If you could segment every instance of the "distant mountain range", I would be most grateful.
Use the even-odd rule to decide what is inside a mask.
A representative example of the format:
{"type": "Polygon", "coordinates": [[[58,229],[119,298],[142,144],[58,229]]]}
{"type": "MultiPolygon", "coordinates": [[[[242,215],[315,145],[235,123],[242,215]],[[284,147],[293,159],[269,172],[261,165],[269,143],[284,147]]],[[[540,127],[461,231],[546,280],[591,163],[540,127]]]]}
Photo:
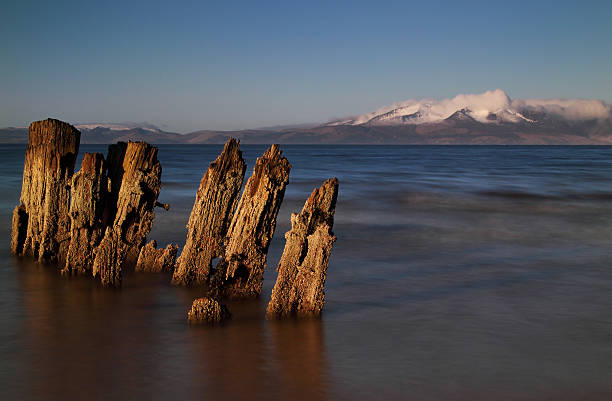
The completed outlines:
{"type": "MultiPolygon", "coordinates": [[[[217,131],[205,130],[182,134],[164,131],[149,124],[76,124],[82,134],[81,143],[104,144],[120,141],[137,141],[142,140],[155,144],[223,144],[230,136],[240,139],[243,144],[268,144],[272,143],[291,144],[490,144],[509,145],[516,144],[535,145],[544,144],[559,145],[612,144],[612,106],[602,101],[575,99],[543,99],[512,100],[500,89],[473,95],[459,95],[452,99],[434,100],[409,100],[365,114],[345,118],[318,125],[306,125],[284,126],[238,131],[217,131]]],[[[0,143],[27,143],[27,128],[2,128],[0,132],[0,143]]]]}

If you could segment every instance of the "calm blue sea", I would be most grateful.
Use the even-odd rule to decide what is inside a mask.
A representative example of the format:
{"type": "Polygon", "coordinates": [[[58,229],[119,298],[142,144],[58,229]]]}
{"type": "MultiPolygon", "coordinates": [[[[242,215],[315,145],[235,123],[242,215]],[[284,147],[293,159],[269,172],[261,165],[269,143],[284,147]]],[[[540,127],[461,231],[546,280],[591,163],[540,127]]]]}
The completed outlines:
{"type": "MultiPolygon", "coordinates": [[[[293,169],[269,255],[262,299],[256,301],[228,303],[235,317],[226,325],[214,327],[188,327],[185,313],[200,290],[172,287],[166,274],[126,274],[122,290],[106,290],[89,278],[63,278],[56,268],[14,258],[9,253],[11,213],[19,198],[25,146],[0,144],[0,256],[0,334],[0,398],[54,400],[474,400],[612,400],[612,147],[414,146],[281,146],[293,169]],[[337,239],[330,262],[326,286],[327,302],[322,320],[267,322],[264,317],[291,214],[299,210],[314,187],[336,175],[341,183],[334,228],[337,239]]],[[[160,244],[185,242],[185,227],[201,176],[223,146],[160,145],[159,156],[163,167],[161,201],[172,204],[169,212],[159,209],[150,237],[160,244]]],[[[241,146],[248,164],[247,177],[265,146],[241,146]]],[[[80,152],[106,152],[106,146],[83,145],[80,152]]]]}

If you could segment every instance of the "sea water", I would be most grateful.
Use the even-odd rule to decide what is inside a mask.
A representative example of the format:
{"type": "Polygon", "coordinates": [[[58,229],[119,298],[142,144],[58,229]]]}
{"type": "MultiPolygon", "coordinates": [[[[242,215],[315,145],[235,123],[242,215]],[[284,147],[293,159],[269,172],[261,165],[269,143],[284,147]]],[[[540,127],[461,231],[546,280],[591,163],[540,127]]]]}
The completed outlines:
{"type": "MultiPolygon", "coordinates": [[[[63,278],[55,267],[9,256],[11,212],[19,200],[25,145],[0,145],[0,238],[0,341],[0,390],[2,399],[79,400],[502,400],[612,400],[612,147],[376,146],[281,146],[293,167],[269,253],[262,296],[258,300],[228,303],[234,319],[220,326],[189,326],[185,317],[191,301],[203,291],[171,286],[169,274],[125,274],[121,290],[106,289],[88,277],[63,278]],[[333,230],[337,238],[329,264],[323,318],[310,320],[266,321],[264,317],[292,212],[298,212],[313,188],[335,175],[341,182],[333,230]]],[[[184,244],[187,221],[202,174],[223,148],[219,145],[160,145],[158,154],[163,167],[160,201],[171,204],[170,212],[158,208],[151,236],[161,246],[172,243],[184,244]]],[[[248,175],[266,146],[242,145],[248,175]]],[[[84,152],[106,152],[106,146],[83,145],[77,167],[84,152]]]]}

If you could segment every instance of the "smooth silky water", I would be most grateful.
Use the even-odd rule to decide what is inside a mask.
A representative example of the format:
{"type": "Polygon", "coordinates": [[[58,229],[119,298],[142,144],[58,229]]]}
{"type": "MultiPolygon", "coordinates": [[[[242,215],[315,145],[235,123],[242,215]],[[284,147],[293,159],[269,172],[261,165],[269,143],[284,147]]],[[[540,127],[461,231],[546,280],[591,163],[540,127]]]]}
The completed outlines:
{"type": "MultiPolygon", "coordinates": [[[[281,146],[293,167],[270,251],[261,300],[228,303],[235,317],[222,326],[189,326],[186,319],[187,308],[202,291],[171,286],[170,275],[125,273],[121,290],[105,289],[88,277],[63,278],[56,268],[9,256],[11,212],[19,200],[25,145],[0,145],[0,237],[0,350],[0,386],[2,399],[79,400],[125,399],[174,400],[612,400],[612,147],[281,146]],[[264,317],[291,214],[300,209],[313,188],[334,175],[341,181],[334,230],[338,239],[332,252],[326,286],[327,301],[322,319],[278,322],[266,321],[264,317]]],[[[160,201],[172,204],[169,212],[157,208],[152,237],[161,247],[172,241],[184,245],[185,227],[202,174],[223,146],[160,146],[159,157],[163,167],[160,201]]],[[[249,177],[255,160],[267,147],[242,145],[249,177]]],[[[77,167],[84,151],[106,152],[106,146],[83,145],[77,167]]]]}

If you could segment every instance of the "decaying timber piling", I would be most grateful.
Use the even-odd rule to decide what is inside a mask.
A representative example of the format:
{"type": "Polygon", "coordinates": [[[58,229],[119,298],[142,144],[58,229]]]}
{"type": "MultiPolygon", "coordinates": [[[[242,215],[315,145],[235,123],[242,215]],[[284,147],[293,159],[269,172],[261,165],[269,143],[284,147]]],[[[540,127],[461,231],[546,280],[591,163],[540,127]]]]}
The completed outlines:
{"type": "Polygon", "coordinates": [[[105,161],[102,154],[85,154],[81,167],[72,180],[72,197],[70,209],[71,229],[71,238],[65,265],[62,272],[66,274],[84,273],[99,276],[104,285],[115,286],[121,285],[121,271],[126,266],[134,267],[153,223],[154,211],[161,185],[161,166],[157,158],[157,149],[143,142],[120,142],[109,147],[108,160],[105,161]]]}
{"type": "Polygon", "coordinates": [[[332,231],[336,203],[338,192],[338,180],[335,178],[325,181],[321,187],[315,189],[310,196],[299,214],[291,214],[291,230],[285,234],[286,244],[278,268],[278,276],[266,311],[268,318],[282,318],[292,316],[320,316],[325,300],[324,289],[329,258],[335,238],[332,231]]]}
{"type": "Polygon", "coordinates": [[[224,254],[217,266],[211,284],[212,291],[228,297],[237,298],[258,297],[261,292],[268,248],[276,226],[276,218],[283,199],[286,187],[288,183],[291,165],[283,155],[278,145],[272,145],[256,162],[252,175],[247,182],[228,230],[224,254]]]}
{"type": "Polygon", "coordinates": [[[30,256],[42,262],[58,262],[65,274],[86,273],[100,276],[104,285],[118,286],[121,282],[121,269],[127,265],[135,265],[141,249],[151,228],[154,216],[153,210],[156,204],[161,185],[161,166],[157,158],[157,149],[143,142],[118,143],[109,147],[108,161],[100,153],[85,154],[80,170],[73,176],[80,140],[80,132],[69,124],[53,119],[35,122],[30,125],[28,142],[25,159],[20,203],[15,209],[13,214],[11,248],[12,254],[30,256]]]}
{"type": "MultiPolygon", "coordinates": [[[[253,298],[261,294],[268,249],[275,230],[277,217],[289,179],[291,166],[277,145],[273,145],[258,159],[239,199],[246,168],[237,140],[230,139],[219,156],[209,167],[201,180],[189,221],[186,244],[179,258],[177,244],[158,250],[155,239],[144,246],[153,223],[155,206],[168,209],[170,205],[158,203],[162,168],[157,158],[158,149],[144,142],[122,142],[109,146],[107,158],[99,153],[85,153],[79,172],[73,175],[80,142],[80,132],[69,124],[50,119],[31,123],[25,160],[20,203],[13,212],[11,250],[14,255],[30,256],[41,262],[57,262],[65,274],[88,274],[99,278],[104,286],[121,286],[123,269],[134,267],[137,272],[174,272],[172,282],[180,285],[205,284],[210,295],[233,298],[253,298]],[[211,264],[213,258],[221,258],[215,269],[211,264]]],[[[278,276],[267,311],[268,317],[319,316],[324,302],[324,286],[329,257],[335,238],[332,231],[339,182],[334,177],[312,192],[300,214],[291,215],[292,228],[286,235],[286,244],[278,269],[278,276]]],[[[228,309],[215,298],[205,297],[194,300],[189,316],[191,322],[218,322],[231,316],[228,309]]]]}
{"type": "Polygon", "coordinates": [[[70,234],[70,242],[65,265],[62,271],[63,274],[91,274],[94,258],[94,251],[103,238],[109,217],[109,206],[107,202],[109,196],[108,189],[108,181],[104,156],[99,153],[85,153],[80,169],[74,176],[72,180],[70,212],[71,225],[70,234]]]}
{"type": "Polygon", "coordinates": [[[80,143],[80,132],[71,125],[54,119],[34,122],[30,125],[28,143],[26,150],[20,203],[15,209],[13,215],[11,248],[12,254],[30,256],[42,262],[63,261],[68,249],[70,233],[69,209],[70,205],[70,184],[80,143]]]}
{"type": "Polygon", "coordinates": [[[176,285],[208,284],[211,270],[211,263],[214,258],[223,256],[223,243],[231,220],[237,205],[246,169],[246,164],[242,157],[242,153],[239,148],[239,141],[230,138],[221,153],[214,162],[210,164],[201,181],[187,226],[188,231],[185,245],[177,262],[172,281],[176,285]]]}
{"type": "Polygon", "coordinates": [[[96,251],[92,272],[94,276],[99,276],[104,286],[121,286],[122,270],[128,266],[135,266],[142,246],[144,246],[147,234],[151,231],[154,215],[154,210],[161,187],[161,175],[162,169],[157,157],[157,148],[143,142],[133,142],[125,143],[121,142],[109,147],[108,164],[108,174],[111,179],[111,186],[110,205],[115,206],[113,212],[114,217],[113,222],[106,230],[103,238],[96,251]]]}
{"type": "Polygon", "coordinates": [[[152,240],[148,244],[141,248],[135,269],[136,271],[143,272],[151,272],[155,273],[164,272],[171,272],[173,271],[178,251],[178,245],[170,244],[165,248],[158,249],[156,240],[152,240]]]}

